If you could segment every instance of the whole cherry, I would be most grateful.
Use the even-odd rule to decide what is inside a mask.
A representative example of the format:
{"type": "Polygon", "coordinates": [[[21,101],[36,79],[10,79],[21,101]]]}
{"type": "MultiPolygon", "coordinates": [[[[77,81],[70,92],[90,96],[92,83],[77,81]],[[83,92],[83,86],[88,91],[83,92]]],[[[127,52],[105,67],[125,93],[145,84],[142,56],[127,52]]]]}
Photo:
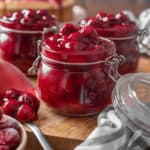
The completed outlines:
{"type": "Polygon", "coordinates": [[[63,28],[62,27],[60,33],[65,36],[67,36],[71,34],[72,33],[77,31],[77,28],[75,27],[76,26],[71,23],[68,23],[64,25],[63,28]]]}
{"type": "MultiPolygon", "coordinates": [[[[19,134],[17,130],[13,128],[6,128],[2,130],[0,130],[0,145],[5,145],[9,146],[9,149],[13,149],[16,148],[16,147],[20,142],[21,139],[19,134]]],[[[6,148],[5,146],[4,148],[6,148]]]]}
{"type": "Polygon", "coordinates": [[[92,42],[96,41],[97,37],[97,33],[95,29],[89,26],[86,27],[81,30],[81,32],[84,37],[85,38],[86,38],[91,42],[92,42]]]}
{"type": "Polygon", "coordinates": [[[11,88],[13,89],[8,89],[4,95],[3,97],[6,98],[14,100],[17,100],[18,98],[22,93],[22,92],[18,90],[11,88]]]}
{"type": "Polygon", "coordinates": [[[18,102],[22,103],[20,104],[25,104],[29,106],[36,112],[38,111],[40,103],[38,99],[36,97],[29,93],[23,93],[22,95],[18,97],[18,102]]]}
{"type": "Polygon", "coordinates": [[[37,114],[27,105],[22,105],[18,110],[16,117],[19,121],[24,122],[28,122],[33,121],[37,119],[37,114]]]}
{"type": "Polygon", "coordinates": [[[89,19],[87,23],[87,25],[95,28],[99,28],[100,27],[102,23],[101,22],[98,18],[94,18],[94,17],[90,19],[89,19]]]}
{"type": "Polygon", "coordinates": [[[17,113],[18,109],[20,106],[21,105],[18,101],[14,100],[10,100],[8,101],[2,106],[3,110],[4,113],[13,117],[15,117],[16,113],[17,113]]]}

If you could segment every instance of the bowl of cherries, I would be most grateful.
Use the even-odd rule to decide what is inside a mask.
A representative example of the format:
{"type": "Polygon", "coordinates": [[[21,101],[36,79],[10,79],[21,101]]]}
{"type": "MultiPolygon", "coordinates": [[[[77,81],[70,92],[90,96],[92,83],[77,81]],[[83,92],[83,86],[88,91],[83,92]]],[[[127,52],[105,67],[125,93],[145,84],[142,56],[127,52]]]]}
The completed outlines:
{"type": "Polygon", "coordinates": [[[23,127],[18,121],[11,117],[3,114],[2,110],[0,108],[0,149],[3,150],[24,150],[26,145],[27,139],[27,135],[24,128],[23,127]]]}

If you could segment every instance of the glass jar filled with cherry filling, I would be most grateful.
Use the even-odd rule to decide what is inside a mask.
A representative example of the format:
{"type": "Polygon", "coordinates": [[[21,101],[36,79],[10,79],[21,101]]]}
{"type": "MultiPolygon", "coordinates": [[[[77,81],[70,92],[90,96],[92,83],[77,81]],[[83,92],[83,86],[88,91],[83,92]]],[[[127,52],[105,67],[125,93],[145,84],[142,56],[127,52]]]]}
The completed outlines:
{"type": "Polygon", "coordinates": [[[128,73],[135,72],[138,64],[139,56],[139,50],[137,42],[138,30],[138,29],[135,23],[128,18],[127,15],[122,12],[121,13],[113,14],[107,14],[103,12],[99,12],[95,17],[81,21],[80,25],[81,27],[88,26],[95,28],[99,36],[102,36],[114,41],[116,45],[116,49],[117,53],[125,56],[126,60],[126,62],[120,66],[119,71],[122,74],[128,73]]]}
{"type": "Polygon", "coordinates": [[[42,51],[41,56],[42,60],[39,69],[38,76],[38,80],[39,96],[52,108],[57,112],[66,115],[87,115],[97,113],[101,111],[106,106],[111,103],[111,93],[114,86],[114,81],[110,77],[110,72],[117,76],[117,70],[115,66],[111,61],[114,57],[119,64],[119,61],[115,52],[115,47],[114,43],[109,40],[102,38],[98,37],[95,29],[88,27],[82,28],[81,30],[72,24],[66,24],[60,31],[59,33],[51,37],[45,39],[42,45],[42,51]]]}
{"type": "Polygon", "coordinates": [[[42,36],[42,32],[45,27],[50,28],[54,26],[57,26],[57,22],[55,17],[54,15],[50,15],[47,11],[43,10],[36,10],[38,11],[32,10],[28,10],[26,9],[21,11],[15,12],[0,19],[0,51],[2,54],[2,58],[10,62],[18,67],[23,72],[28,75],[32,74],[28,74],[28,70],[31,66],[34,60],[37,56],[37,48],[36,44],[38,40],[41,40],[42,36]]]}

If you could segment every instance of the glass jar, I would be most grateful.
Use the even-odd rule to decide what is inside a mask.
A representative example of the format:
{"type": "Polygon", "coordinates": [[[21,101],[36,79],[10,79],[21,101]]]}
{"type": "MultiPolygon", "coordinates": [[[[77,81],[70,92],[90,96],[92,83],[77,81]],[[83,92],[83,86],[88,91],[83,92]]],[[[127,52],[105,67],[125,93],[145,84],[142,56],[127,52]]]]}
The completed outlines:
{"type": "MultiPolygon", "coordinates": [[[[37,41],[42,39],[42,33],[44,28],[52,28],[53,26],[57,26],[56,18],[52,16],[51,21],[50,20],[45,24],[41,22],[35,24],[36,23],[26,23],[24,22],[34,18],[30,18],[30,14],[28,18],[19,18],[20,13],[25,12],[25,11],[31,13],[31,16],[34,17],[35,14],[36,16],[36,11],[28,10],[22,10],[22,12],[17,12],[13,13],[10,17],[6,16],[0,19],[0,52],[2,53],[2,57],[3,59],[8,61],[18,67],[21,71],[27,75],[31,76],[33,75],[28,73],[28,69],[31,67],[33,62],[37,56],[37,41]],[[20,19],[20,22],[16,21],[20,19]]],[[[49,35],[53,33],[52,32],[50,33],[49,31],[49,35]]],[[[43,13],[42,15],[44,16],[44,10],[43,13]]],[[[20,16],[22,17],[26,16],[24,15],[25,16],[20,16]]]]}
{"type": "Polygon", "coordinates": [[[122,74],[131,73],[136,72],[136,71],[138,64],[140,54],[139,51],[137,40],[137,35],[133,35],[133,36],[121,38],[109,38],[109,39],[114,41],[116,45],[116,50],[119,55],[121,55],[125,56],[126,60],[126,62],[119,67],[119,72],[122,74]]]}
{"type": "Polygon", "coordinates": [[[81,28],[87,26],[93,27],[97,31],[98,35],[109,39],[115,42],[116,46],[116,52],[120,55],[121,55],[125,56],[126,60],[126,62],[119,67],[119,72],[122,74],[131,73],[135,72],[137,67],[140,54],[138,45],[137,41],[138,33],[138,28],[136,24],[132,21],[122,12],[115,14],[109,13],[111,14],[107,14],[104,12],[99,12],[96,16],[96,17],[89,18],[81,21],[79,25],[81,28]]]}
{"type": "Polygon", "coordinates": [[[134,133],[133,137],[132,137],[128,148],[131,148],[134,143],[134,140],[137,140],[137,138],[142,136],[145,140],[150,142],[150,94],[150,73],[138,73],[134,74],[129,74],[121,77],[117,82],[112,94],[113,106],[117,114],[120,118],[125,126],[129,127],[134,133]]]}
{"type": "Polygon", "coordinates": [[[97,31],[99,35],[109,39],[115,42],[116,46],[116,52],[120,55],[121,55],[125,56],[126,60],[126,62],[119,67],[119,71],[121,74],[132,73],[136,72],[137,66],[138,66],[138,62],[140,54],[138,44],[137,42],[138,32],[131,33],[133,32],[123,30],[118,28],[119,29],[113,30],[102,29],[97,29],[97,31]],[[126,33],[127,32],[128,32],[130,33],[126,33]]]}
{"type": "Polygon", "coordinates": [[[41,56],[42,60],[39,68],[38,77],[38,83],[39,95],[42,99],[46,103],[57,112],[66,115],[71,115],[75,116],[79,115],[89,115],[97,113],[101,111],[106,106],[111,103],[111,93],[114,86],[114,82],[110,75],[113,74],[118,75],[117,68],[119,61],[117,54],[115,52],[115,47],[114,43],[105,39],[101,39],[108,42],[110,46],[107,50],[99,51],[79,51],[64,53],[61,51],[55,51],[49,48],[46,44],[42,44],[42,51],[41,56]],[[69,60],[74,60],[78,58],[79,62],[66,62],[61,59],[67,58],[69,60]],[[117,60],[115,64],[110,62],[113,60],[117,60]],[[100,57],[103,55],[105,57],[100,57]]]}

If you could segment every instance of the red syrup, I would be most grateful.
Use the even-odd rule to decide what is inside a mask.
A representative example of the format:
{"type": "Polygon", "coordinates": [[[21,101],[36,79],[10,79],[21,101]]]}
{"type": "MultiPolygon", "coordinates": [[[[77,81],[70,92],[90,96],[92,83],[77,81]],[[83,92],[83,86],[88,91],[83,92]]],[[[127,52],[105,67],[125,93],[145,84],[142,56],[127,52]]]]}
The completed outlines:
{"type": "Polygon", "coordinates": [[[111,92],[114,86],[114,83],[109,77],[107,68],[104,62],[106,58],[110,57],[115,54],[115,48],[114,43],[108,40],[100,38],[97,35],[96,30],[90,27],[87,27],[81,30],[77,27],[72,24],[67,24],[61,29],[60,33],[56,34],[53,36],[45,39],[45,41],[42,47],[42,61],[39,70],[38,76],[38,80],[39,96],[52,108],[57,112],[66,115],[87,115],[97,113],[101,111],[106,106],[111,103],[111,92]]]}

